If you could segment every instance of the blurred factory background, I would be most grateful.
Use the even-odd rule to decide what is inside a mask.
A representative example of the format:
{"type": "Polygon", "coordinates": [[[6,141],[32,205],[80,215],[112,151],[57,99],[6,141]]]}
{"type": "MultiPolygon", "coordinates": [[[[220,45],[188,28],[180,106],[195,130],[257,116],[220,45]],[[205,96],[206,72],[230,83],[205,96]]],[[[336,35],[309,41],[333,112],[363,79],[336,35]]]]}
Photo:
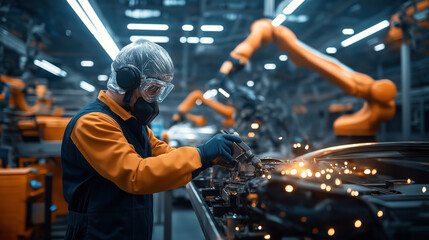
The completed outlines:
{"type": "MultiPolygon", "coordinates": [[[[257,156],[285,160],[326,147],[359,142],[429,141],[429,1],[415,0],[209,0],[12,0],[0,0],[0,114],[1,128],[0,157],[0,239],[63,239],[66,224],[67,206],[62,197],[60,155],[61,141],[65,127],[72,116],[97,97],[100,90],[105,90],[113,59],[122,47],[139,38],[145,38],[165,48],[172,58],[175,68],[174,81],[175,87],[166,100],[160,104],[160,114],[151,125],[155,135],[175,147],[200,145],[222,129],[236,130],[257,156]],[[374,81],[381,84],[373,87],[374,81]]],[[[184,188],[156,195],[154,239],[210,239],[191,207],[188,192],[184,188]]]]}

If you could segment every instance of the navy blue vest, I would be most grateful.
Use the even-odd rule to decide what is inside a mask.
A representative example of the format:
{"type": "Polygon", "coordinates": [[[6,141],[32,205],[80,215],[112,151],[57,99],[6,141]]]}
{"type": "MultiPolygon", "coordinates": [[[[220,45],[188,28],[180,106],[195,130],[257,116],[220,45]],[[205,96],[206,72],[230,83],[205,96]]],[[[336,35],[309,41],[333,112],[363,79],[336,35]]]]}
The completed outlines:
{"type": "Polygon", "coordinates": [[[88,113],[95,112],[99,112],[104,113],[113,118],[120,126],[128,142],[133,145],[137,153],[144,158],[152,156],[151,146],[148,137],[147,129],[138,123],[135,118],[131,118],[125,121],[117,115],[103,102],[98,99],[84,108],[71,119],[65,131],[61,151],[63,186],[63,191],[65,199],[69,205],[69,224],[65,239],[145,239],[150,240],[152,236],[153,218],[153,201],[152,194],[144,195],[136,195],[128,193],[120,189],[112,182],[104,178],[94,169],[91,166],[76,147],[70,137],[71,133],[76,122],[80,117],[88,113]]]}

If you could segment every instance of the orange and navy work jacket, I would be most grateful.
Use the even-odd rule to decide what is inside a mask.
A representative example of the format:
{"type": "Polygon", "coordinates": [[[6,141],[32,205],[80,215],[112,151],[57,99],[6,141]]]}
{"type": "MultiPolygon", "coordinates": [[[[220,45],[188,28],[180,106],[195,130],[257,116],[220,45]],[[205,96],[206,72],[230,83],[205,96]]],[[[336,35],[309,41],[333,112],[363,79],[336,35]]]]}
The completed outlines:
{"type": "Polygon", "coordinates": [[[61,153],[63,176],[63,191],[65,199],[69,205],[69,225],[65,239],[151,239],[153,219],[153,206],[152,193],[173,189],[184,185],[192,179],[192,172],[197,171],[202,167],[199,151],[193,147],[187,147],[173,148],[156,138],[149,127],[140,125],[134,117],[106,95],[105,91],[101,91],[97,100],[91,103],[74,116],[66,128],[63,140],[61,153]]]}

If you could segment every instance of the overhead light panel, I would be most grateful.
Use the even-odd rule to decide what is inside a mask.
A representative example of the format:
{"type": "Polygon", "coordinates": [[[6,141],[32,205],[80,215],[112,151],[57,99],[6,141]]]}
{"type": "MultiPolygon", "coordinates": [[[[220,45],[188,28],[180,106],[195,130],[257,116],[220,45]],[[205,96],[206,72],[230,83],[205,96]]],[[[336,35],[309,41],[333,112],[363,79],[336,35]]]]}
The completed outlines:
{"type": "Polygon", "coordinates": [[[203,96],[205,99],[209,99],[215,97],[217,95],[218,91],[215,89],[210,89],[212,90],[207,90],[203,95],[203,96]]]}
{"type": "Polygon", "coordinates": [[[106,75],[98,75],[98,80],[101,81],[107,81],[109,77],[106,75]]]}
{"type": "Polygon", "coordinates": [[[197,37],[188,37],[187,40],[188,43],[194,44],[199,43],[199,38],[197,37]]]}
{"type": "Polygon", "coordinates": [[[185,31],[192,31],[194,29],[193,25],[187,24],[183,25],[182,26],[182,30],[185,31]]]}
{"type": "MultiPolygon", "coordinates": [[[[293,13],[304,1],[305,0],[293,0],[282,10],[283,14],[279,14],[272,22],[272,25],[276,27],[281,25],[287,18],[286,14],[287,15],[289,15],[293,13]]],[[[308,20],[308,16],[306,20],[302,19],[304,22],[308,20]]]]}
{"type": "Polygon", "coordinates": [[[286,55],[280,55],[279,58],[280,61],[287,61],[288,60],[288,56],[286,55]]]}
{"type": "Polygon", "coordinates": [[[288,15],[292,14],[304,1],[305,0],[294,0],[288,4],[283,10],[283,14],[288,15]]]}
{"type": "Polygon", "coordinates": [[[276,27],[281,25],[281,23],[283,23],[286,19],[287,18],[286,15],[282,14],[280,14],[272,21],[272,25],[276,27]]]}
{"type": "Polygon", "coordinates": [[[379,45],[374,46],[374,50],[376,51],[380,51],[384,49],[385,49],[385,44],[381,43],[382,44],[377,44],[379,45]]]}
{"type": "Polygon", "coordinates": [[[81,66],[84,67],[93,67],[94,66],[94,62],[89,60],[83,60],[85,61],[81,61],[81,66]]]}
{"type": "Polygon", "coordinates": [[[268,63],[264,65],[264,68],[267,70],[275,70],[276,69],[276,65],[272,63],[268,63]]]}
{"type": "Polygon", "coordinates": [[[95,87],[92,85],[84,81],[81,81],[80,83],[80,87],[85,90],[89,92],[93,92],[95,91],[95,87]]]}
{"type": "Polygon", "coordinates": [[[67,72],[66,72],[60,68],[45,60],[41,60],[35,59],[33,63],[37,66],[57,76],[61,77],[65,77],[67,76],[67,72]]]}
{"type": "Polygon", "coordinates": [[[224,27],[221,25],[202,25],[201,28],[202,31],[217,32],[219,32],[223,31],[224,27]]]}
{"type": "Polygon", "coordinates": [[[134,35],[130,37],[130,41],[133,42],[137,41],[139,39],[145,39],[155,43],[165,43],[169,42],[169,37],[165,36],[142,36],[134,35]]]}
{"type": "Polygon", "coordinates": [[[139,19],[151,18],[158,17],[161,15],[161,11],[159,10],[141,9],[134,9],[132,10],[128,9],[126,10],[125,11],[125,15],[132,18],[139,19]]]}
{"type": "Polygon", "coordinates": [[[119,49],[108,32],[88,1],[89,0],[66,0],[72,8],[91,33],[111,58],[113,60],[119,52],[119,49]]]}
{"type": "Polygon", "coordinates": [[[183,37],[179,37],[181,38],[179,39],[181,43],[186,43],[187,39],[186,37],[182,36],[183,37]]]}
{"type": "Polygon", "coordinates": [[[143,24],[135,23],[131,23],[126,25],[129,30],[155,30],[164,31],[169,29],[169,26],[165,24],[143,24]]]}
{"type": "Polygon", "coordinates": [[[344,47],[350,46],[351,45],[383,29],[389,26],[390,24],[388,20],[384,20],[379,23],[357,34],[356,34],[349,38],[341,42],[341,45],[344,47]]]}
{"type": "Polygon", "coordinates": [[[247,86],[249,87],[253,87],[254,86],[254,82],[252,80],[248,80],[250,81],[247,81],[247,86]]]}
{"type": "Polygon", "coordinates": [[[212,44],[214,42],[214,38],[210,37],[201,37],[199,40],[201,44],[212,44]]]}
{"type": "Polygon", "coordinates": [[[230,94],[223,89],[222,88],[218,88],[218,91],[227,98],[231,97],[230,96],[230,94]]]}
{"type": "Polygon", "coordinates": [[[342,30],[342,33],[345,35],[353,35],[354,34],[354,30],[350,28],[346,28],[342,30]]]}
{"type": "Polygon", "coordinates": [[[337,48],[333,47],[328,47],[327,49],[326,47],[326,52],[329,54],[335,54],[337,52],[337,48]]]}

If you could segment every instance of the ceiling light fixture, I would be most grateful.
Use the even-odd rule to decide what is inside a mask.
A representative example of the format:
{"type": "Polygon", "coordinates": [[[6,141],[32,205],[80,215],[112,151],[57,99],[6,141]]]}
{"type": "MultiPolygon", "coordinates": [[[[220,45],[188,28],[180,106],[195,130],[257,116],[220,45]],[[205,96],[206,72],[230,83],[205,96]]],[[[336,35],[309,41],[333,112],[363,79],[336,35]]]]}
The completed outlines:
{"type": "Polygon", "coordinates": [[[268,63],[264,65],[264,68],[267,70],[275,70],[276,69],[276,65],[272,63],[268,63]]]}
{"type": "Polygon", "coordinates": [[[328,47],[327,49],[326,47],[326,52],[329,54],[335,54],[337,52],[337,48],[333,47],[328,47]]]}
{"type": "Polygon", "coordinates": [[[305,0],[294,0],[288,4],[283,10],[283,12],[285,15],[289,15],[293,13],[304,1],[305,0]]]}
{"type": "Polygon", "coordinates": [[[342,30],[342,33],[345,35],[353,35],[354,34],[354,30],[350,28],[346,28],[342,30]]]}
{"type": "Polygon", "coordinates": [[[193,25],[187,24],[186,24],[182,26],[182,30],[185,31],[192,31],[194,29],[193,25]]]}
{"type": "Polygon", "coordinates": [[[188,43],[194,44],[199,43],[199,38],[197,37],[188,37],[187,40],[188,43]]]}
{"type": "Polygon", "coordinates": [[[224,27],[221,25],[202,25],[201,28],[202,31],[218,32],[219,32],[223,31],[224,27]]]}
{"type": "Polygon", "coordinates": [[[89,92],[93,92],[95,91],[95,87],[92,85],[84,81],[81,81],[80,83],[80,87],[85,90],[89,92]]]}
{"type": "Polygon", "coordinates": [[[288,56],[286,55],[280,55],[279,58],[280,61],[287,61],[288,60],[288,56]]]}
{"type": "Polygon", "coordinates": [[[385,45],[386,44],[382,43],[380,44],[379,44],[375,46],[374,45],[374,50],[377,51],[381,51],[381,50],[385,49],[385,45]]]}
{"type": "Polygon", "coordinates": [[[231,97],[230,96],[230,94],[223,89],[222,88],[218,88],[218,91],[227,98],[231,97]]]}
{"type": "Polygon", "coordinates": [[[57,76],[61,77],[65,77],[67,76],[67,72],[66,72],[60,68],[45,60],[41,60],[35,59],[33,63],[37,66],[57,76]]]}
{"type": "Polygon", "coordinates": [[[119,52],[119,49],[116,44],[113,40],[101,21],[87,0],[79,0],[78,2],[75,0],[66,0],[72,8],[91,33],[111,58],[113,60],[119,52]]]}
{"type": "Polygon", "coordinates": [[[84,67],[92,67],[94,66],[94,62],[89,60],[85,60],[81,61],[81,66],[84,67]]]}
{"type": "Polygon", "coordinates": [[[201,44],[212,44],[214,42],[214,38],[210,37],[201,37],[199,40],[201,44]]]}
{"type": "Polygon", "coordinates": [[[272,21],[272,25],[275,26],[279,26],[285,21],[287,17],[286,15],[289,15],[293,13],[305,0],[293,0],[283,9],[282,13],[284,14],[280,14],[272,21]]]}
{"type": "Polygon", "coordinates": [[[144,36],[134,35],[130,37],[130,41],[133,42],[137,41],[139,39],[145,39],[151,41],[155,43],[165,43],[169,42],[169,37],[165,36],[144,36]]]}
{"type": "Polygon", "coordinates": [[[278,26],[285,21],[287,17],[283,14],[279,14],[272,22],[272,25],[276,27],[278,26]]]}
{"type": "Polygon", "coordinates": [[[390,24],[388,20],[384,20],[379,23],[357,34],[356,34],[349,38],[341,42],[341,45],[344,47],[350,46],[351,45],[373,34],[389,26],[390,24]]]}
{"type": "Polygon", "coordinates": [[[165,24],[145,24],[133,23],[129,23],[131,24],[127,24],[127,29],[132,30],[155,30],[164,31],[169,29],[169,26],[165,24]]]}
{"type": "Polygon", "coordinates": [[[109,77],[106,75],[98,75],[98,80],[101,81],[107,81],[109,77]]]}

